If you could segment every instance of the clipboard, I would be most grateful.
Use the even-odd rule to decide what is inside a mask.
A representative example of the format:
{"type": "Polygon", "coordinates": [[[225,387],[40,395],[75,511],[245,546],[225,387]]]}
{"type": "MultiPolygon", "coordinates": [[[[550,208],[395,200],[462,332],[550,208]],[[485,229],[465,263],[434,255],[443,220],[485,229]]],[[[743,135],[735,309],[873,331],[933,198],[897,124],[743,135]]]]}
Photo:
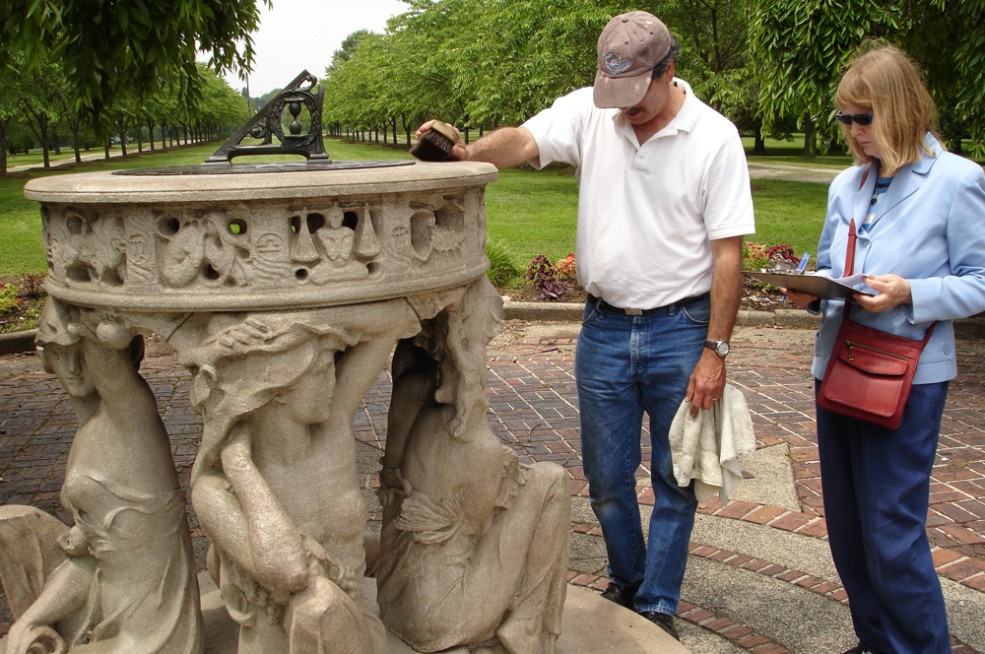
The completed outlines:
{"type": "Polygon", "coordinates": [[[823,275],[806,272],[801,273],[793,271],[789,272],[778,271],[770,272],[760,272],[742,271],[746,276],[772,285],[803,293],[808,293],[823,299],[845,299],[856,293],[870,296],[877,294],[870,290],[862,290],[853,284],[861,285],[861,275],[835,280],[823,275]]]}

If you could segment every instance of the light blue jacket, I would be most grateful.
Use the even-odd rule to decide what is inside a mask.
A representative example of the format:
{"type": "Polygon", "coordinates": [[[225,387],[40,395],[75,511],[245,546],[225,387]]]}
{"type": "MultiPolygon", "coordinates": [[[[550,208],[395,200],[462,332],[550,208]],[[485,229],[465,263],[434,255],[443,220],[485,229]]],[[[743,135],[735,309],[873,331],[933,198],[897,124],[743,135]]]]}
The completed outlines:
{"type": "MultiPolygon", "coordinates": [[[[935,154],[899,169],[882,200],[876,206],[876,219],[858,233],[854,273],[897,274],[909,281],[913,305],[901,305],[880,313],[870,313],[853,303],[851,316],[856,322],[906,337],[920,339],[931,322],[939,321],[921,357],[913,383],[931,383],[949,380],[957,376],[953,320],[985,312],[985,174],[982,167],[967,159],[944,151],[940,143],[928,133],[925,141],[935,154]]],[[[876,168],[866,175],[867,165],[853,167],[839,174],[829,188],[827,217],[818,245],[817,269],[838,278],[843,276],[850,218],[860,227],[868,211],[876,179],[876,168]]],[[[844,304],[841,300],[822,301],[823,320],[816,338],[812,374],[822,379],[842,317],[844,304]]]]}

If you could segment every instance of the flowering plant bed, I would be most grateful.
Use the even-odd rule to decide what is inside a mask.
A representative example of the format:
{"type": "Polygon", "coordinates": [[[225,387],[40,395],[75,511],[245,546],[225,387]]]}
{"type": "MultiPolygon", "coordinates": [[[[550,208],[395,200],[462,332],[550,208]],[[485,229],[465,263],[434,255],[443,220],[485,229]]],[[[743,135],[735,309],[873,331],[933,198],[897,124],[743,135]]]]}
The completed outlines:
{"type": "Polygon", "coordinates": [[[0,277],[0,333],[7,333],[28,330],[36,327],[46,295],[43,289],[44,275],[21,275],[0,277]]]}

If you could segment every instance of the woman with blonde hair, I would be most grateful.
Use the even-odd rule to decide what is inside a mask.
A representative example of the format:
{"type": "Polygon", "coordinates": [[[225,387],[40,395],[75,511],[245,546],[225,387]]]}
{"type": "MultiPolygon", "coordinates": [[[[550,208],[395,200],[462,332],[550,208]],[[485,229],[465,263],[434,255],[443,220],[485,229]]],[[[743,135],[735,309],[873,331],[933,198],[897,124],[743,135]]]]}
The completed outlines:
{"type": "Polygon", "coordinates": [[[839,279],[845,274],[850,239],[854,239],[854,273],[862,273],[870,295],[856,293],[849,303],[790,292],[793,303],[823,313],[812,369],[819,390],[835,345],[846,308],[853,322],[918,341],[936,324],[921,354],[900,426],[892,430],[817,405],[817,428],[825,513],[833,558],[849,598],[854,628],[861,642],[847,652],[938,654],[951,651],[944,600],[925,532],[930,480],[949,381],[957,374],[953,320],[985,311],[985,178],[981,166],[946,151],[936,133],[937,109],[914,64],[899,48],[882,45],[863,54],[846,71],[835,94],[836,115],[857,164],[840,174],[830,186],[826,221],[818,244],[818,271],[839,279]]]}

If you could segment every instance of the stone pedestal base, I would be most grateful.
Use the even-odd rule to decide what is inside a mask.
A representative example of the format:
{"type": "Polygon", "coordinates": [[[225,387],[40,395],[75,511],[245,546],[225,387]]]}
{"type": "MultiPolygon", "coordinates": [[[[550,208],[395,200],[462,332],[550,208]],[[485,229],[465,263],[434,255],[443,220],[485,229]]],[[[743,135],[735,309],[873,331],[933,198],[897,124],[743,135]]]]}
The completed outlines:
{"type": "MultiPolygon", "coordinates": [[[[658,652],[662,654],[689,654],[689,650],[657,627],[635,614],[603,599],[595,593],[576,586],[568,586],[563,615],[562,635],[559,639],[556,654],[624,654],[632,652],[658,652]]],[[[206,645],[205,654],[236,654],[237,630],[210,580],[204,573],[199,580],[204,591],[202,599],[206,645]]],[[[412,649],[394,636],[389,637],[389,654],[416,654],[412,649]]],[[[4,651],[6,639],[0,637],[0,651],[4,651]]],[[[467,654],[463,650],[451,654],[467,654]]]]}
{"type": "MultiPolygon", "coordinates": [[[[688,654],[689,650],[668,635],[661,629],[637,615],[602,598],[597,594],[580,587],[568,585],[563,613],[562,634],[558,640],[556,654],[624,654],[636,652],[658,652],[662,654],[688,654]]],[[[203,593],[202,604],[206,637],[206,654],[236,654],[236,626],[229,617],[210,579],[204,573],[199,580],[203,593]]],[[[388,654],[417,654],[414,650],[394,636],[390,635],[388,654]]],[[[468,654],[465,648],[445,654],[468,654]]]]}

